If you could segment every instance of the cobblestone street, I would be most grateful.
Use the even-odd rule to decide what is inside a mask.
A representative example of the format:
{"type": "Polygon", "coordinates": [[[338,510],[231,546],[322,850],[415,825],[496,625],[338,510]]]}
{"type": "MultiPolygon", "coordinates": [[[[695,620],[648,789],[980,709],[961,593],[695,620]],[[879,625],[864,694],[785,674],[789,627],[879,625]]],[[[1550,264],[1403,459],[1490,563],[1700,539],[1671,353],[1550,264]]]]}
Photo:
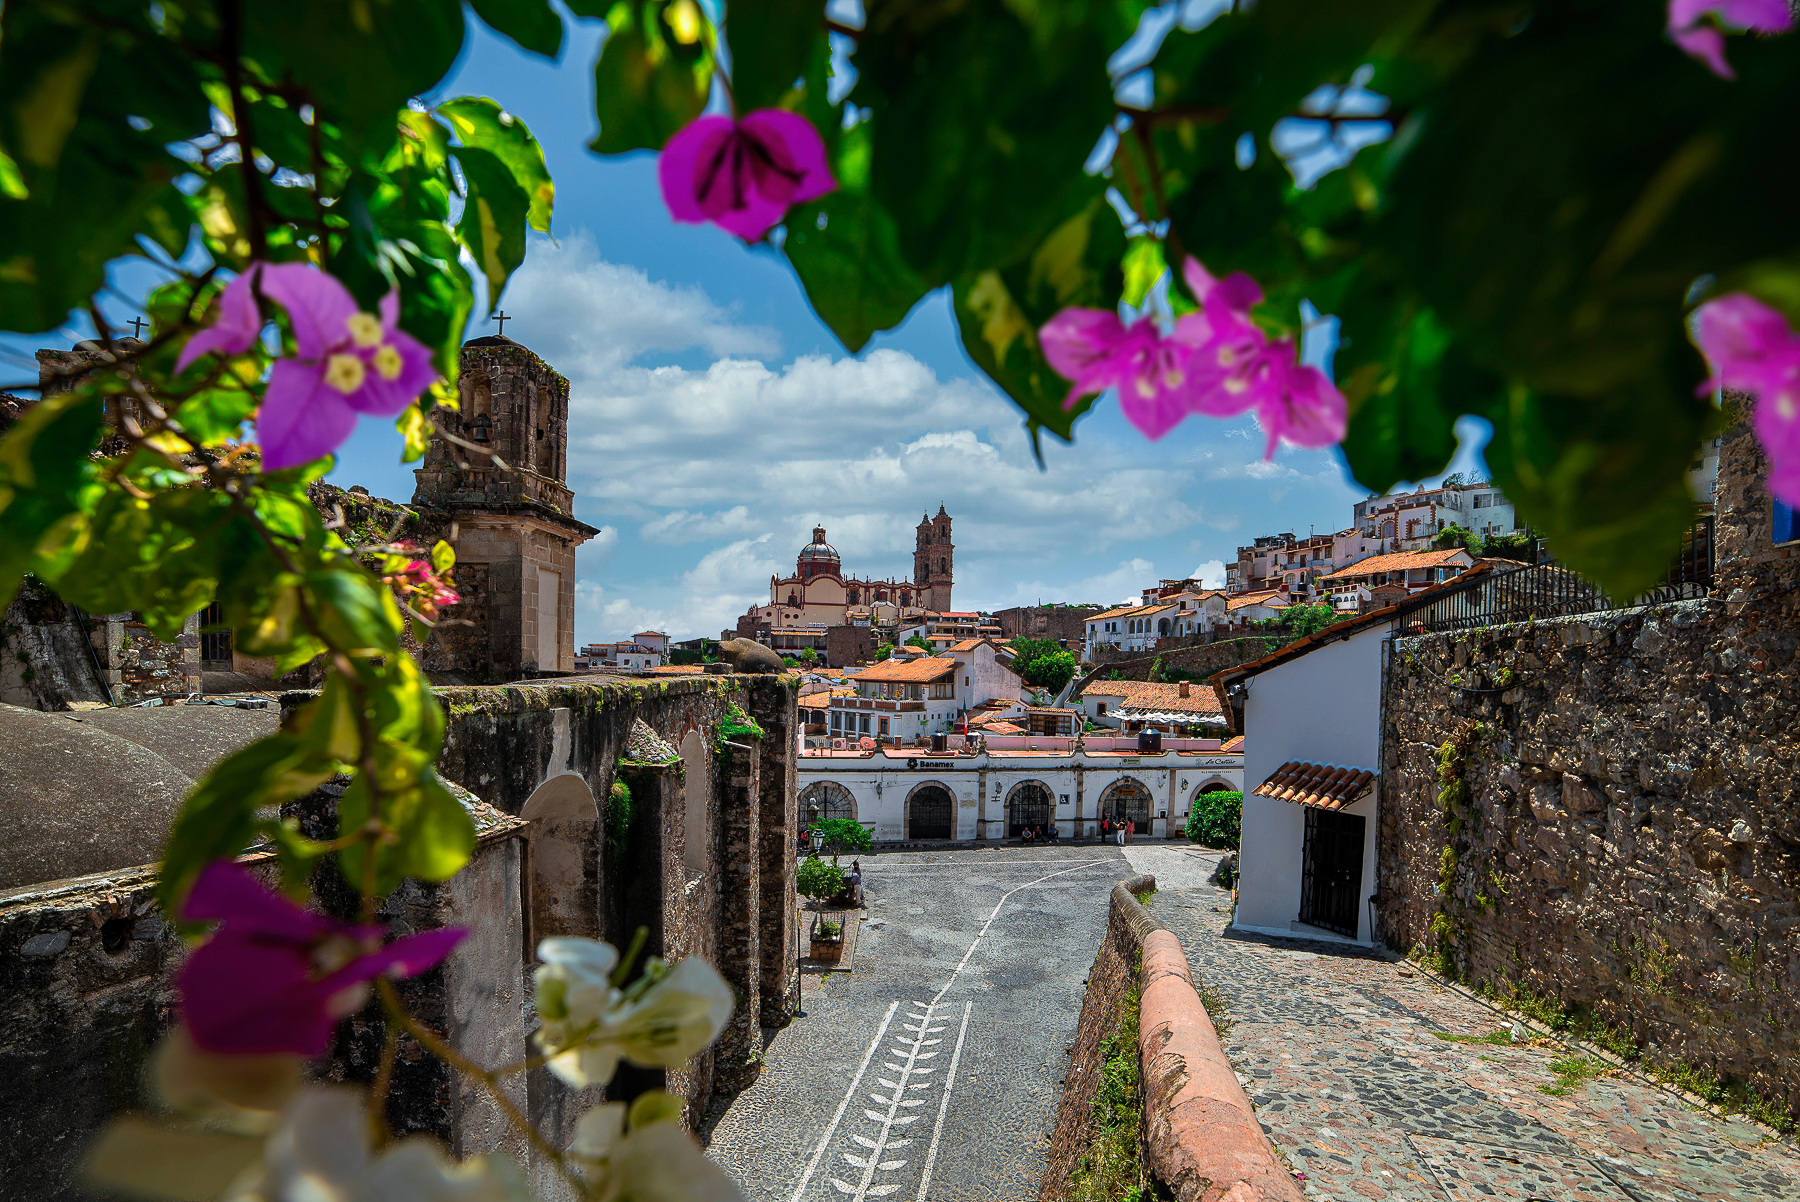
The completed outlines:
{"type": "Polygon", "coordinates": [[[1037,1196],[1060,1088],[1083,999],[1083,984],[1105,928],[1109,889],[1132,872],[1113,845],[894,852],[862,857],[869,908],[858,939],[853,972],[804,977],[804,1016],[775,1035],[758,1081],[713,1115],[708,1150],[757,1202],[838,1202],[890,1197],[897,1202],[1024,1202],[1037,1196]]]}
{"type": "Polygon", "coordinates": [[[1692,1109],[1670,1094],[1631,1077],[1599,1078],[1576,1082],[1564,1097],[1542,1092],[1559,1084],[1549,1064],[1570,1054],[1546,1039],[1523,1045],[1456,1042],[1438,1036],[1482,1037],[1504,1029],[1510,1020],[1400,964],[1346,946],[1223,938],[1229,894],[1204,883],[1216,858],[1183,846],[1142,846],[1126,852],[1134,868],[1159,878],[1151,914],[1180,937],[1195,973],[1228,999],[1231,1028],[1223,1041],[1268,1133],[1316,1199],[1543,1200],[1547,1202],[1785,1202],[1800,1196],[1800,1157],[1791,1143],[1769,1140],[1761,1127],[1692,1109]]]}

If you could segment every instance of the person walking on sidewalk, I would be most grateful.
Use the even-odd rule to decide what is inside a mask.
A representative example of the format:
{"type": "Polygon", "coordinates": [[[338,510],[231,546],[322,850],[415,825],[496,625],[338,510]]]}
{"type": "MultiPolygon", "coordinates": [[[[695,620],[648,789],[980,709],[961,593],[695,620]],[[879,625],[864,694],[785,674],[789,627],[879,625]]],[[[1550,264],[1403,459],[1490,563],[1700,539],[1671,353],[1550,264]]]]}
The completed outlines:
{"type": "Polygon", "coordinates": [[[1115,825],[1118,846],[1123,847],[1126,845],[1127,837],[1126,823],[1120,822],[1115,825]]]}
{"type": "Polygon", "coordinates": [[[848,875],[850,885],[851,903],[854,908],[862,908],[863,903],[862,888],[862,876],[859,860],[853,860],[852,867],[848,875]]]}

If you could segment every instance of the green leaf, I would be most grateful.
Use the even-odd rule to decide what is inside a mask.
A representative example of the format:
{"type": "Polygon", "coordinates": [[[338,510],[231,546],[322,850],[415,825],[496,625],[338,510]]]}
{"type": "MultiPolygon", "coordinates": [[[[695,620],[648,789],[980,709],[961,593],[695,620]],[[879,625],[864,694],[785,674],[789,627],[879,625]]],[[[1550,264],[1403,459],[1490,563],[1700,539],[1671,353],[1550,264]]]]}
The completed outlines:
{"type": "Polygon", "coordinates": [[[169,182],[187,167],[164,146],[203,134],[211,127],[207,100],[200,87],[195,61],[152,27],[145,9],[119,5],[94,18],[71,6],[9,4],[0,9],[0,145],[12,168],[11,180],[0,187],[0,328],[29,332],[54,328],[103,284],[108,260],[140,251],[135,238],[175,198],[169,182]]]}
{"type": "Polygon", "coordinates": [[[1156,283],[1169,268],[1161,242],[1152,237],[1141,236],[1130,239],[1122,264],[1124,279],[1122,298],[1125,304],[1140,308],[1156,283]]]}
{"type": "Polygon", "coordinates": [[[452,545],[446,541],[440,540],[433,545],[430,555],[430,560],[434,569],[440,573],[448,572],[454,567],[456,560],[455,551],[452,545]]]}
{"type": "Polygon", "coordinates": [[[280,732],[250,744],[217,763],[190,795],[176,819],[163,855],[159,875],[159,897],[164,913],[179,921],[186,893],[202,869],[210,862],[243,853],[256,833],[258,808],[297,798],[331,778],[335,765],[312,752],[291,734],[280,732]]]}
{"type": "MultiPolygon", "coordinates": [[[[383,794],[381,819],[394,836],[374,845],[374,894],[385,897],[407,877],[423,880],[445,880],[465,866],[474,848],[476,834],[472,818],[426,763],[409,766],[404,774],[413,778],[401,791],[383,794]]],[[[373,815],[369,781],[360,775],[338,800],[340,833],[349,833],[365,826],[373,815]]],[[[344,875],[360,891],[368,879],[369,843],[360,841],[339,852],[344,875]]]]}
{"type": "Polygon", "coordinates": [[[870,111],[873,142],[868,193],[896,220],[900,253],[929,288],[1017,263],[1036,248],[1067,215],[1104,191],[1104,181],[1085,175],[1082,165],[1115,111],[1105,62],[1113,48],[1051,5],[1006,4],[998,0],[926,6],[887,1],[867,4],[867,24],[854,56],[860,75],[849,99],[870,111]]]}
{"type": "Polygon", "coordinates": [[[730,53],[733,94],[741,112],[779,106],[795,91],[820,43],[827,41],[822,4],[814,0],[732,0],[724,32],[730,53]]]}
{"type": "Polygon", "coordinates": [[[595,104],[601,130],[589,147],[598,153],[612,154],[641,149],[660,150],[670,137],[701,114],[709,96],[715,65],[716,33],[694,0],[618,0],[606,13],[609,32],[595,70],[595,104]]]}
{"type": "Polygon", "coordinates": [[[523,262],[526,248],[526,223],[532,199],[497,155],[475,147],[457,147],[451,152],[462,168],[467,187],[465,208],[456,230],[487,279],[490,309],[498,306],[508,277],[523,262]]]}
{"type": "Polygon", "coordinates": [[[311,595],[316,618],[329,642],[354,653],[391,655],[399,652],[400,615],[391,593],[365,570],[345,562],[342,566],[307,572],[306,583],[311,595]]]}
{"type": "Polygon", "coordinates": [[[377,153],[393,143],[397,132],[392,116],[412,97],[428,92],[449,71],[464,43],[465,23],[461,0],[311,0],[301,4],[252,4],[245,7],[245,53],[269,80],[289,77],[305,86],[320,115],[340,128],[347,146],[355,153],[377,153]]]}
{"type": "Polygon", "coordinates": [[[24,573],[34,572],[53,584],[86,537],[86,514],[98,500],[99,488],[92,480],[94,469],[88,455],[102,434],[102,403],[90,391],[77,390],[48,398],[28,410],[0,440],[0,522],[4,522],[6,536],[0,539],[0,598],[10,600],[24,573]]]}
{"type": "Polygon", "coordinates": [[[783,251],[793,265],[816,312],[852,353],[860,351],[874,332],[898,326],[929,289],[900,255],[895,220],[864,192],[842,189],[789,212],[783,251]]]}
{"type": "Polygon", "coordinates": [[[540,145],[522,121],[501,109],[498,103],[486,97],[462,97],[437,105],[437,111],[448,120],[462,144],[490,151],[510,170],[516,183],[530,198],[528,221],[531,227],[545,233],[549,233],[555,190],[540,145]]]}
{"type": "Polygon", "coordinates": [[[1452,338],[1432,312],[1397,307],[1386,313],[1380,331],[1358,332],[1350,344],[1358,357],[1340,351],[1338,382],[1352,408],[1343,448],[1356,481],[1375,492],[1385,494],[1396,482],[1421,480],[1444,471],[1457,448],[1454,425],[1463,410],[1453,406],[1476,407],[1485,398],[1445,387],[1444,360],[1452,347],[1452,338]]]}
{"type": "Polygon", "coordinates": [[[1120,264],[1126,241],[1115,213],[1097,197],[1055,226],[1027,260],[1003,272],[989,271],[957,280],[953,287],[953,302],[966,352],[1024,410],[1035,448],[1039,429],[1047,429],[1066,441],[1072,440],[1074,421],[1094,405],[1094,397],[1083,397],[1066,408],[1070,385],[1052,369],[1042,355],[1036,331],[1056,313],[1068,306],[1114,309],[1124,288],[1120,264]]]}
{"type": "Polygon", "coordinates": [[[555,58],[561,50],[563,32],[561,18],[545,0],[470,0],[470,5],[486,24],[508,37],[521,47],[549,58],[555,58]]]}
{"type": "Polygon", "coordinates": [[[1643,438],[1645,411],[1675,416],[1682,411],[1676,397],[1654,398],[1655,384],[1641,382],[1603,399],[1535,394],[1518,388],[1494,414],[1496,432],[1483,453],[1492,473],[1523,521],[1543,536],[1556,559],[1597,583],[1622,602],[1662,580],[1681,549],[1683,536],[1696,520],[1696,506],[1685,476],[1701,433],[1716,433],[1723,423],[1716,409],[1695,401],[1685,423],[1643,438]]]}

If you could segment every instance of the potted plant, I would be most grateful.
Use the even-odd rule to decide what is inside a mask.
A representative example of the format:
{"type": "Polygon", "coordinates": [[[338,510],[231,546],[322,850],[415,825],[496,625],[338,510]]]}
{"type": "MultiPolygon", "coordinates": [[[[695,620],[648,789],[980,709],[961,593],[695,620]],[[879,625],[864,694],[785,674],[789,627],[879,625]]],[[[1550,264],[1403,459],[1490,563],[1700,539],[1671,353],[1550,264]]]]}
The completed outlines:
{"type": "MultiPolygon", "coordinates": [[[[837,865],[820,860],[815,852],[802,863],[797,872],[796,887],[801,894],[811,900],[817,910],[824,899],[837,897],[846,887],[845,873],[837,865]]],[[[812,959],[836,962],[840,957],[843,943],[842,924],[827,921],[815,916],[810,937],[812,959]]]]}
{"type": "Polygon", "coordinates": [[[841,959],[843,948],[843,924],[815,917],[814,924],[809,936],[809,956],[815,961],[835,963],[841,959]]]}

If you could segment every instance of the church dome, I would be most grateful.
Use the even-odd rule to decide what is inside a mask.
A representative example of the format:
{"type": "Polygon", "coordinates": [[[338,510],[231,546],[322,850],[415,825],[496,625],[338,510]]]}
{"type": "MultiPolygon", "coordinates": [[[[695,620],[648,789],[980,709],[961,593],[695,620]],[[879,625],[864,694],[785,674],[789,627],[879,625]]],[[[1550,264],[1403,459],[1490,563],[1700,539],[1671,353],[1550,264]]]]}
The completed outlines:
{"type": "Polygon", "coordinates": [[[826,542],[824,528],[819,526],[814,528],[812,541],[800,550],[797,561],[798,573],[804,579],[817,575],[827,574],[840,575],[840,557],[834,548],[826,542]]]}

